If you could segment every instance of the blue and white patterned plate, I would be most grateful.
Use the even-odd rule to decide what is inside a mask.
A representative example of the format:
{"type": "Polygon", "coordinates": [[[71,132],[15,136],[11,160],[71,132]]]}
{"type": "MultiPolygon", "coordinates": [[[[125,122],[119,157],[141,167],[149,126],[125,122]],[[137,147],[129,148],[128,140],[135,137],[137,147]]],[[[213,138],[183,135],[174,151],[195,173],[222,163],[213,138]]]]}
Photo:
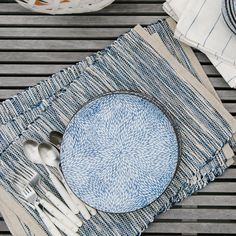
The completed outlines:
{"type": "Polygon", "coordinates": [[[169,118],[156,103],[145,96],[134,93],[118,92],[104,95],[84,105],[75,115],[70,122],[65,132],[61,148],[61,167],[65,178],[72,191],[82,200],[89,205],[99,210],[114,213],[119,213],[130,212],[145,207],[156,199],[163,193],[170,183],[175,173],[178,164],[179,156],[179,148],[178,139],[172,122],[169,118]]]}

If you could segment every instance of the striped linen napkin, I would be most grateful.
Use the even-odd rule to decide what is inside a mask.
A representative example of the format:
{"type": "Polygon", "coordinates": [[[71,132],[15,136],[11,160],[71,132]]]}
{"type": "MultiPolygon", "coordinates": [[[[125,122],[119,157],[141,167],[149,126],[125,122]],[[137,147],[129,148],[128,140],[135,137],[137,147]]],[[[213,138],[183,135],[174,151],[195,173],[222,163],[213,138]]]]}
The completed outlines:
{"type": "MultiPolygon", "coordinates": [[[[86,101],[104,93],[119,90],[130,90],[155,96],[166,110],[175,118],[182,141],[181,161],[176,176],[167,190],[160,198],[148,206],[137,211],[125,214],[111,214],[100,212],[89,221],[85,221],[80,230],[80,235],[108,235],[140,235],[154,219],[158,215],[205,186],[217,176],[221,175],[227,167],[233,163],[233,153],[231,147],[235,146],[233,136],[236,131],[236,121],[224,108],[216,96],[215,92],[195,56],[189,47],[183,46],[173,37],[172,28],[175,24],[169,20],[163,20],[149,26],[145,29],[140,26],[136,27],[129,32],[121,36],[109,47],[87,58],[83,61],[54,75],[50,78],[0,104],[0,115],[1,119],[0,140],[1,159],[14,166],[15,162],[20,159],[39,172],[43,176],[43,180],[54,192],[55,190],[42,169],[38,166],[28,163],[23,154],[22,143],[27,139],[32,138],[40,142],[47,140],[48,133],[52,130],[64,131],[70,119],[75,113],[86,101]]],[[[29,226],[32,234],[43,236],[47,234],[47,230],[36,213],[24,204],[18,202],[11,185],[0,171],[0,197],[2,205],[11,207],[22,221],[29,226]]]]}
{"type": "Polygon", "coordinates": [[[209,0],[202,0],[198,1],[190,0],[168,0],[164,3],[163,7],[166,12],[178,22],[175,32],[175,37],[189,45],[196,48],[205,53],[212,63],[223,77],[230,87],[236,88],[236,58],[235,54],[236,44],[236,37],[232,31],[228,29],[227,25],[225,24],[221,10],[222,6],[222,0],[217,0],[213,1],[209,0]]]}

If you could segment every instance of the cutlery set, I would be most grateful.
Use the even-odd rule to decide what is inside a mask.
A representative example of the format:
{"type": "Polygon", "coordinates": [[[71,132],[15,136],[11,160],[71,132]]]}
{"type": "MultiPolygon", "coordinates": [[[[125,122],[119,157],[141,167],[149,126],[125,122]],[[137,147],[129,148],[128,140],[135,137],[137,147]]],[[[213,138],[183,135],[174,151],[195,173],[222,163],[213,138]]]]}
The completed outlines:
{"type": "Polygon", "coordinates": [[[48,174],[49,177],[60,196],[60,198],[50,191],[46,184],[41,181],[41,176],[32,168],[22,161],[21,161],[12,169],[8,164],[2,160],[0,162],[0,169],[3,174],[7,175],[12,187],[17,194],[17,197],[24,203],[37,211],[41,219],[50,232],[54,236],[60,236],[64,235],[73,236],[78,236],[79,227],[83,225],[83,220],[78,217],[81,216],[86,220],[88,220],[97,213],[96,210],[86,205],[78,198],[75,195],[70,189],[66,182],[60,169],[60,145],[63,135],[58,132],[54,131],[50,133],[50,143],[37,143],[36,141],[30,140],[25,141],[23,148],[24,148],[24,153],[27,159],[35,164],[43,166],[48,174]]]}

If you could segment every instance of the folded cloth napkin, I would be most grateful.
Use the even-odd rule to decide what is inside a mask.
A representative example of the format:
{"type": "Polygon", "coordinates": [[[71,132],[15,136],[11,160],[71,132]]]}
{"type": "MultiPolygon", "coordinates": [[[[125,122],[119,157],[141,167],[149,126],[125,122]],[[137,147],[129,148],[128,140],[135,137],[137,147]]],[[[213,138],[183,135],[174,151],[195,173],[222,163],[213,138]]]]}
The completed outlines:
{"type": "Polygon", "coordinates": [[[234,0],[223,0],[222,9],[222,13],[225,21],[228,26],[233,33],[236,34],[236,1],[234,0]]]}
{"type": "Polygon", "coordinates": [[[166,12],[178,22],[175,33],[175,37],[189,45],[198,49],[205,53],[216,68],[230,86],[231,87],[236,88],[236,70],[235,61],[236,57],[234,52],[236,47],[236,36],[229,30],[224,21],[221,11],[222,1],[218,0],[214,1],[208,0],[193,1],[193,0],[168,0],[164,3],[163,7],[166,12]]]}
{"type": "MultiPolygon", "coordinates": [[[[80,235],[139,235],[155,217],[172,206],[203,187],[217,176],[222,174],[227,167],[232,164],[233,153],[229,145],[236,130],[236,121],[224,108],[215,95],[211,85],[190,49],[183,49],[173,37],[173,32],[165,20],[149,26],[146,30],[138,26],[117,39],[112,45],[72,67],[66,69],[56,74],[46,81],[19,94],[4,102],[0,106],[1,127],[0,138],[1,159],[13,167],[19,160],[23,161],[40,173],[44,182],[56,193],[44,170],[40,167],[28,162],[23,154],[22,145],[23,141],[30,138],[40,141],[47,140],[48,133],[52,130],[59,130],[63,132],[70,119],[81,106],[89,100],[104,93],[119,90],[130,90],[147,94],[156,97],[165,109],[175,118],[182,141],[182,149],[180,165],[175,177],[166,192],[158,199],[150,205],[137,211],[125,214],[111,214],[100,212],[90,220],[84,223],[80,230],[80,235]],[[211,91],[206,90],[207,85],[211,91]]],[[[46,235],[47,230],[37,214],[25,204],[17,202],[17,197],[6,176],[0,172],[0,197],[2,202],[7,205],[12,205],[21,219],[29,226],[35,235],[46,235]]]]}

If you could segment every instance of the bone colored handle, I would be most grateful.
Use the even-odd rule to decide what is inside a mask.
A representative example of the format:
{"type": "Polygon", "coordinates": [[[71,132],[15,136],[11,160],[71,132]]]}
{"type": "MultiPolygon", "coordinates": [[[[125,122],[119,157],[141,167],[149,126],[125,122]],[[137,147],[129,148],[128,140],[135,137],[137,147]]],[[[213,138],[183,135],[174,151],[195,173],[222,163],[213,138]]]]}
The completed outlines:
{"type": "Polygon", "coordinates": [[[74,214],[78,214],[79,212],[78,206],[73,202],[69,194],[63,185],[60,181],[54,174],[50,172],[50,175],[49,176],[51,180],[61,196],[68,206],[70,208],[74,214]]]}
{"type": "Polygon", "coordinates": [[[49,214],[46,215],[49,217],[49,218],[56,226],[58,228],[68,236],[79,236],[79,234],[75,232],[74,232],[69,228],[64,225],[58,220],[54,217],[49,214]]]}
{"type": "Polygon", "coordinates": [[[87,220],[88,220],[92,217],[91,216],[87,208],[86,207],[86,206],[80,199],[75,196],[73,192],[72,191],[70,197],[71,195],[71,197],[78,207],[82,216],[87,220]]]}
{"type": "Polygon", "coordinates": [[[75,196],[75,195],[71,190],[64,178],[62,174],[63,173],[59,173],[61,174],[62,181],[65,186],[65,187],[67,190],[72,200],[77,206],[79,210],[79,211],[83,217],[87,220],[89,220],[91,217],[89,212],[85,205],[80,199],[75,196]]]}
{"type": "Polygon", "coordinates": [[[48,191],[45,193],[47,198],[52,202],[53,202],[54,205],[65,215],[74,223],[78,226],[81,227],[82,225],[82,221],[72,212],[70,208],[69,208],[59,199],[52,193],[48,191]]]}
{"type": "Polygon", "coordinates": [[[71,231],[76,232],[79,230],[79,227],[74,223],[60,211],[53,205],[45,200],[44,199],[40,199],[40,204],[49,212],[55,217],[64,225],[71,229],[71,231]]]}
{"type": "Polygon", "coordinates": [[[38,205],[35,205],[36,210],[38,211],[39,215],[44,223],[48,229],[52,236],[62,236],[62,235],[59,231],[54,224],[46,214],[42,211],[38,205]]]}
{"type": "Polygon", "coordinates": [[[97,210],[91,207],[86,204],[85,205],[86,207],[92,216],[95,216],[97,214],[97,210]]]}

